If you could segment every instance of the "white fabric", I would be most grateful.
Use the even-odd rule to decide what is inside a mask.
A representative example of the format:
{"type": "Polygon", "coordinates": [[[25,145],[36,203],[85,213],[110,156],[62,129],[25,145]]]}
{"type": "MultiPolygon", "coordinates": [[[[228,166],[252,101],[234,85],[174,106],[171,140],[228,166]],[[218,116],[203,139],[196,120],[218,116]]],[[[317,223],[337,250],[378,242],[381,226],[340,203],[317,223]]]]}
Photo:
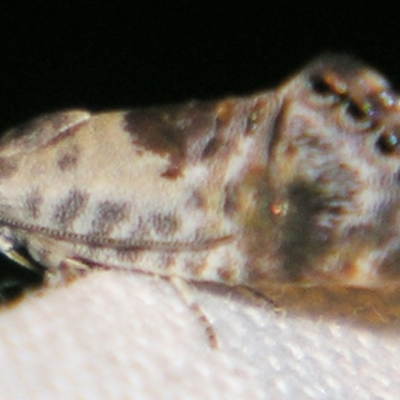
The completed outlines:
{"type": "MultiPolygon", "coordinates": [[[[34,292],[18,303],[0,310],[0,399],[12,400],[27,399],[53,400],[72,399],[336,399],[400,399],[400,343],[397,319],[388,324],[388,318],[399,309],[400,300],[386,316],[373,307],[369,319],[378,314],[376,325],[355,323],[354,318],[340,318],[336,315],[320,318],[318,313],[298,312],[301,308],[297,299],[285,314],[276,314],[267,306],[259,306],[232,289],[193,284],[194,294],[218,335],[219,348],[213,351],[208,344],[203,326],[167,281],[142,274],[103,271],[93,273],[65,287],[34,292]]],[[[362,294],[364,304],[369,296],[362,294]]]]}

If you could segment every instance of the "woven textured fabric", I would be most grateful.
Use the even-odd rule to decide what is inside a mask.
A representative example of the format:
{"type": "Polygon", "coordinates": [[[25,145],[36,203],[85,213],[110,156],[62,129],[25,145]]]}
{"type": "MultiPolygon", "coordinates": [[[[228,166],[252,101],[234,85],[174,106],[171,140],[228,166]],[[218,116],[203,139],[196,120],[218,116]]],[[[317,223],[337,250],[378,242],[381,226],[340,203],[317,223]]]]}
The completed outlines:
{"type": "MultiPolygon", "coordinates": [[[[263,305],[250,300],[233,289],[193,285],[194,294],[217,334],[219,342],[218,350],[210,348],[203,325],[167,281],[146,275],[108,271],[96,272],[65,287],[45,290],[28,295],[22,302],[0,311],[0,399],[220,399],[345,399],[396,399],[400,391],[400,359],[398,325],[376,307],[372,308],[383,324],[356,324],[354,318],[320,315],[316,312],[299,313],[297,309],[275,314],[267,303],[263,305]]],[[[331,297],[331,309],[336,306],[331,297]]],[[[281,293],[281,302],[286,297],[281,293]]],[[[365,296],[362,301],[368,306],[365,296]]]]}

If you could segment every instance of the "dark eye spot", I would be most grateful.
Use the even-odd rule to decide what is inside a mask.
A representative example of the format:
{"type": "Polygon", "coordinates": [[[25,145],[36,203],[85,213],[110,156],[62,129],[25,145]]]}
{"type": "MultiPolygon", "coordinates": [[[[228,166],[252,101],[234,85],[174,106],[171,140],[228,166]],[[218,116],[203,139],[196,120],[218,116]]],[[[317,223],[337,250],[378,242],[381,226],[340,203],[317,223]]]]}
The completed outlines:
{"type": "Polygon", "coordinates": [[[317,94],[325,96],[333,93],[333,91],[329,84],[321,77],[320,76],[316,76],[311,78],[311,87],[313,91],[317,94]]]}
{"type": "Polygon", "coordinates": [[[311,78],[310,82],[310,86],[312,91],[318,100],[322,104],[326,104],[330,105],[339,103],[342,99],[340,93],[338,93],[334,87],[321,76],[316,76],[311,78]]]}
{"type": "Polygon", "coordinates": [[[392,154],[399,151],[400,149],[400,142],[399,135],[396,134],[392,132],[386,132],[382,134],[381,134],[377,141],[377,146],[380,151],[384,154],[392,154]]]}
{"type": "Polygon", "coordinates": [[[358,120],[364,119],[367,115],[365,111],[357,104],[353,101],[350,100],[347,105],[347,112],[353,119],[358,120]]]}
{"type": "Polygon", "coordinates": [[[343,103],[341,109],[341,116],[344,122],[350,123],[352,128],[359,130],[363,130],[370,129],[374,122],[371,106],[367,102],[360,104],[349,98],[343,99],[343,103]]]}

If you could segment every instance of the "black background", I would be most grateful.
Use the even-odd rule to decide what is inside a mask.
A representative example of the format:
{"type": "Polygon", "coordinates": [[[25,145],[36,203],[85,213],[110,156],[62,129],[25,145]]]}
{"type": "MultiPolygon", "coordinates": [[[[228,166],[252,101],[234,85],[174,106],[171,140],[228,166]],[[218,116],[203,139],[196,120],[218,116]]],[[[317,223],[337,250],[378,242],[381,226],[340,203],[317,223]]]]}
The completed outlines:
{"type": "MultiPolygon", "coordinates": [[[[81,2],[53,1],[14,2],[0,6],[0,127],[2,131],[37,115],[60,109],[80,107],[96,110],[145,106],[153,104],[174,103],[194,98],[207,99],[233,94],[243,94],[273,86],[315,56],[326,51],[338,51],[357,55],[383,72],[391,79],[395,88],[400,89],[400,7],[394,2],[376,2],[367,6],[361,1],[332,2],[326,1],[198,1],[194,0],[81,2]]],[[[0,258],[0,294],[14,293],[15,284],[25,278],[15,265],[0,258]]]]}

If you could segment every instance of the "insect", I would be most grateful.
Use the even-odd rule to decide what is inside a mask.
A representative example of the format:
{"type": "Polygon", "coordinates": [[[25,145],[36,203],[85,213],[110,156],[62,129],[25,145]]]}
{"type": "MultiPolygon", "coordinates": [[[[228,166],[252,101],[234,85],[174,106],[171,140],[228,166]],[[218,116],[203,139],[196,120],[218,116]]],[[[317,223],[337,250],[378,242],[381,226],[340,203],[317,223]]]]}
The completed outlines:
{"type": "Polygon", "coordinates": [[[328,55],[318,58],[276,89],[249,96],[171,106],[94,114],[79,109],[47,115],[5,133],[0,142],[0,249],[7,256],[28,268],[44,267],[47,282],[53,283],[96,267],[135,270],[190,281],[211,281],[233,286],[240,285],[256,290],[261,285],[341,285],[373,287],[395,283],[400,277],[400,104],[385,77],[355,59],[338,55],[328,55]]]}

